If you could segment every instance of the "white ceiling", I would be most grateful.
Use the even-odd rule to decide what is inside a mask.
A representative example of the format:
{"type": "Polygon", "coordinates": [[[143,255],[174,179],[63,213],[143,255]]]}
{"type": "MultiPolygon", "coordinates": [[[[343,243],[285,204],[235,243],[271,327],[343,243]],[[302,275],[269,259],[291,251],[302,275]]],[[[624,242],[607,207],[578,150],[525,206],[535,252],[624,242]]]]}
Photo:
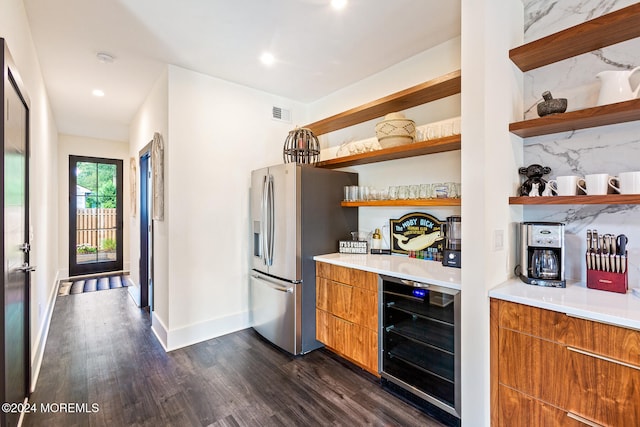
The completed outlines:
{"type": "Polygon", "coordinates": [[[334,11],[327,0],[24,0],[53,112],[60,132],[106,139],[128,140],[128,125],[167,63],[306,103],[316,100],[460,34],[460,2],[455,0],[350,0],[344,10],[334,11]],[[276,56],[276,63],[268,68],[259,63],[259,57],[266,49],[276,56]],[[98,62],[97,52],[106,52],[116,57],[112,64],[98,62]],[[107,94],[99,99],[90,94],[97,87],[107,94]]]}

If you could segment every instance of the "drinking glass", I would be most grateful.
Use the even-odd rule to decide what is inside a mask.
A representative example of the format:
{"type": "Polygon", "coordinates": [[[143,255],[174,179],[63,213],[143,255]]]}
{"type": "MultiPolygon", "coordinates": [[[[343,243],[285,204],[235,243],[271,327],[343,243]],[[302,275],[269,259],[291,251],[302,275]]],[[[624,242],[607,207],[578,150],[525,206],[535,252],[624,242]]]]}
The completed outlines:
{"type": "Polygon", "coordinates": [[[359,193],[359,200],[366,201],[370,199],[370,188],[366,186],[360,186],[358,191],[359,193]]]}
{"type": "Polygon", "coordinates": [[[398,199],[405,200],[406,198],[407,200],[409,195],[408,186],[404,185],[398,187],[398,199]]]}
{"type": "Polygon", "coordinates": [[[457,184],[454,182],[449,182],[445,183],[446,187],[447,187],[448,197],[453,198],[458,198],[459,196],[457,188],[457,184]]]}
{"type": "Polygon", "coordinates": [[[388,196],[390,200],[397,200],[398,198],[398,187],[396,186],[391,186],[389,187],[388,196]]]}
{"type": "Polygon", "coordinates": [[[441,132],[443,137],[449,136],[453,135],[453,122],[444,122],[446,123],[442,123],[441,128],[442,132],[441,132]]]}
{"type": "Polygon", "coordinates": [[[449,197],[448,188],[448,186],[444,183],[434,183],[432,187],[432,193],[434,198],[445,198],[449,197]]]}
{"type": "Polygon", "coordinates": [[[427,199],[431,197],[431,185],[429,184],[421,184],[420,187],[419,194],[419,198],[422,199],[427,199]]]}
{"type": "Polygon", "coordinates": [[[358,186],[357,186],[354,185],[349,187],[349,200],[352,201],[357,201],[358,199],[358,186]]]}
{"type": "Polygon", "coordinates": [[[419,195],[419,185],[410,185],[409,188],[409,193],[408,198],[411,199],[417,199],[419,195]]]}

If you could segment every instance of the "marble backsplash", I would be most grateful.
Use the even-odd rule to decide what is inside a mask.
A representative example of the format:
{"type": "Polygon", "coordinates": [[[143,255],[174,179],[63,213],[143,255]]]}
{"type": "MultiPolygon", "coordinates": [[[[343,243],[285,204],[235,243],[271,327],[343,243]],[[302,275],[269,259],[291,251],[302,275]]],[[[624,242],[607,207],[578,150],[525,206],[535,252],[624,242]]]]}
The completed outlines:
{"type": "MultiPolygon", "coordinates": [[[[596,173],[608,173],[612,175],[627,171],[640,171],[640,121],[524,139],[524,166],[535,163],[550,167],[553,171],[547,178],[552,179],[559,175],[581,175],[596,173]]],[[[640,65],[640,38],[629,41],[572,58],[524,73],[523,111],[525,119],[537,117],[536,106],[542,99],[541,93],[549,89],[556,98],[568,98],[568,111],[596,106],[600,85],[595,74],[607,70],[625,70],[640,65]]],[[[640,287],[640,205],[553,205],[549,206],[524,206],[524,221],[554,221],[566,223],[567,263],[567,278],[586,281],[586,267],[583,255],[586,249],[586,229],[596,229],[601,233],[626,234],[629,239],[629,287],[640,287]]],[[[532,41],[558,31],[635,3],[629,0],[525,0],[525,42],[532,41]]]]}

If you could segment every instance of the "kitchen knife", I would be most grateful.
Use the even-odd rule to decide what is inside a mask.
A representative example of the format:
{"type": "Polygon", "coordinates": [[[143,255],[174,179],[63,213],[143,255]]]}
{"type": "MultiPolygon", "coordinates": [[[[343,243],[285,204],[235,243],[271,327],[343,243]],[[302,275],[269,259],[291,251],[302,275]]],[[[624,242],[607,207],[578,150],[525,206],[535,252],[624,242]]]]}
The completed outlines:
{"type": "Polygon", "coordinates": [[[614,234],[610,235],[611,241],[611,253],[612,271],[618,273],[620,272],[619,267],[619,259],[617,250],[616,237],[614,234]]]}
{"type": "Polygon", "coordinates": [[[609,238],[607,234],[606,234],[601,238],[603,239],[603,243],[601,251],[601,264],[602,270],[608,272],[609,270],[609,238]]]}
{"type": "Polygon", "coordinates": [[[591,270],[592,269],[591,256],[591,246],[592,232],[589,228],[586,233],[587,237],[587,241],[586,258],[587,269],[591,270]]]}

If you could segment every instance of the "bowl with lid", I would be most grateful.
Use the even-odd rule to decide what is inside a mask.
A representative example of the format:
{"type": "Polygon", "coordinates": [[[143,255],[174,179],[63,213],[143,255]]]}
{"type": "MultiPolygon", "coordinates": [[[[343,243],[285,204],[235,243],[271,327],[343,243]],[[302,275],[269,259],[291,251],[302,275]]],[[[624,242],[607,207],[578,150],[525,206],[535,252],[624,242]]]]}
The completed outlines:
{"type": "Polygon", "coordinates": [[[386,148],[412,143],[415,138],[416,129],[414,121],[406,118],[402,113],[397,112],[387,114],[384,119],[375,125],[376,136],[381,147],[386,148]]]}

